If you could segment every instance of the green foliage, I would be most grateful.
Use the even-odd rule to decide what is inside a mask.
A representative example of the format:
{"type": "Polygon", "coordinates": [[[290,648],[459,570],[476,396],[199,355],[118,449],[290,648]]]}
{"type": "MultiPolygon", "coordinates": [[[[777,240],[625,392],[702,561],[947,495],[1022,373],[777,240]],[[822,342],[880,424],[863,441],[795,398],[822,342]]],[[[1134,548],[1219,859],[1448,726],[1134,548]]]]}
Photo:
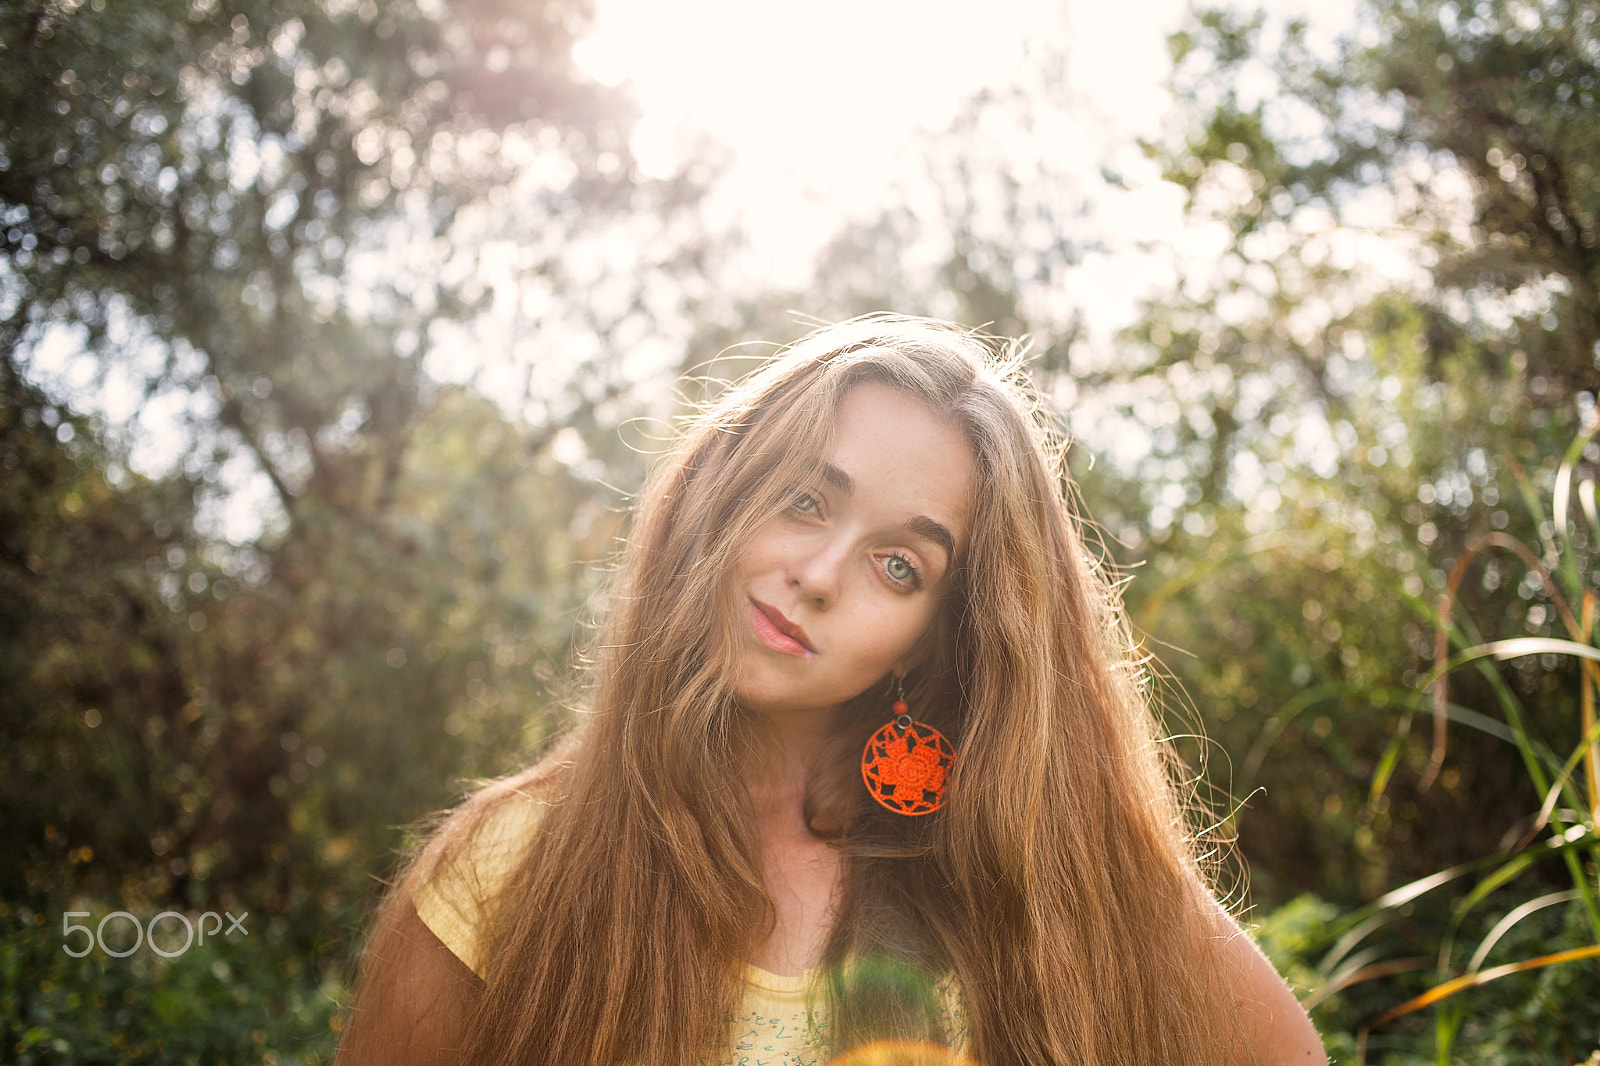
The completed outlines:
{"type": "Polygon", "coordinates": [[[452,801],[464,776],[504,772],[544,737],[562,696],[552,688],[592,579],[580,563],[604,553],[619,516],[523,428],[504,422],[487,401],[451,390],[433,404],[397,486],[389,523],[348,542],[334,541],[314,565],[280,551],[273,561],[303,567],[291,588],[222,561],[174,527],[188,483],[106,482],[90,424],[58,410],[16,378],[0,415],[6,609],[1,659],[8,768],[1,781],[8,852],[2,901],[29,914],[6,927],[8,990],[20,1028],[0,1034],[24,1061],[120,1061],[150,1055],[177,1061],[257,1061],[326,1058],[333,991],[321,987],[344,972],[368,899],[404,841],[395,828],[452,801]],[[220,979],[201,955],[178,962],[72,959],[61,954],[59,914],[90,899],[96,911],[249,910],[266,923],[263,938],[215,956],[232,970],[220,979]]]}
{"type": "Polygon", "coordinates": [[[4,348],[36,345],[46,329],[77,323],[105,373],[115,366],[148,386],[199,390],[213,401],[204,418],[225,451],[244,450],[275,485],[278,505],[292,513],[306,494],[346,510],[380,499],[418,403],[423,362],[436,339],[434,320],[464,313],[484,297],[469,261],[416,256],[433,241],[459,237],[462,216],[489,190],[510,184],[523,162],[575,168],[573,183],[535,200],[534,215],[551,231],[568,197],[625,199],[624,176],[601,177],[596,159],[620,137],[605,95],[572,79],[566,53],[583,8],[554,0],[514,15],[497,5],[183,3],[150,0],[139,4],[10,5],[0,25],[9,115],[0,131],[0,199],[6,218],[4,348]]]}
{"type": "Polygon", "coordinates": [[[1146,345],[1157,396],[1181,403],[1186,418],[1157,439],[1141,480],[1150,486],[1154,589],[1135,600],[1153,634],[1197,653],[1170,662],[1225,751],[1238,789],[1266,789],[1237,819],[1242,848],[1269,897],[1312,888],[1342,908],[1305,896],[1264,920],[1262,942],[1310,998],[1335,1054],[1387,1062],[1540,1062],[1584,1059],[1600,1037],[1591,958],[1535,968],[1464,988],[1472,973],[1600,941],[1585,729],[1591,720],[1578,660],[1545,652],[1495,665],[1467,650],[1488,641],[1565,638],[1593,647],[1593,634],[1574,619],[1595,585],[1600,529],[1587,521],[1599,448],[1567,443],[1594,411],[1600,343],[1594,320],[1600,131],[1592,104],[1600,27],[1590,5],[1416,2],[1369,4],[1357,39],[1318,55],[1303,26],[1204,11],[1173,42],[1176,92],[1193,105],[1181,150],[1152,149],[1189,193],[1193,213],[1224,222],[1232,236],[1218,284],[1155,304],[1129,339],[1146,345]],[[1436,626],[1466,665],[1433,692],[1436,626]],[[1380,278],[1366,262],[1398,252],[1427,271],[1380,278]],[[1435,988],[1439,1002],[1400,1005],[1435,988]]]}
{"type": "MultiPolygon", "coordinates": [[[[1498,847],[1528,789],[1490,682],[1463,678],[1444,713],[1461,728],[1449,764],[1428,774],[1432,746],[1407,726],[1430,706],[1415,687],[1432,661],[1430,609],[1452,562],[1475,538],[1498,531],[1536,541],[1540,518],[1517,508],[1516,468],[1560,452],[1594,399],[1596,340],[1590,316],[1595,222],[1586,180],[1561,186],[1565,200],[1545,202],[1541,175],[1593,170],[1593,108],[1577,116],[1568,102],[1592,88],[1596,25],[1585,5],[1374,3],[1364,8],[1357,38],[1318,52],[1303,24],[1201,11],[1173,41],[1175,95],[1187,105],[1180,148],[1149,147],[1189,192],[1192,215],[1222,222],[1232,236],[1214,281],[1154,302],[1126,339],[1145,354],[1129,360],[1144,392],[1126,407],[1129,423],[1152,428],[1152,451],[1130,472],[1141,498],[1101,515],[1147,565],[1129,593],[1138,620],[1158,640],[1194,654],[1164,657],[1228,758],[1212,758],[1212,768],[1241,797],[1260,787],[1236,823],[1257,884],[1272,898],[1311,888],[1350,901],[1498,847]],[[1483,107],[1521,116],[1512,124],[1479,122],[1483,107]],[[1382,259],[1411,261],[1409,274],[1374,270],[1382,259]]],[[[1547,632],[1553,608],[1499,562],[1460,594],[1473,617],[1507,618],[1530,633],[1547,632]]],[[[1556,733],[1571,717],[1571,687],[1561,676],[1526,668],[1513,674],[1533,731],[1556,733]]]]}
{"type": "Polygon", "coordinates": [[[463,774],[500,773],[543,735],[558,694],[551,691],[590,581],[580,563],[604,553],[617,519],[591,485],[551,458],[526,431],[501,421],[487,402],[451,392],[433,406],[398,482],[387,522],[326,542],[314,560],[285,546],[272,556],[277,582],[172,534],[165,545],[137,522],[140,485],[119,492],[58,454],[60,446],[33,406],[13,410],[4,463],[14,489],[5,498],[34,508],[7,529],[31,538],[8,551],[14,596],[6,613],[7,726],[19,775],[7,776],[8,843],[24,860],[7,873],[35,884],[84,848],[96,859],[74,871],[84,891],[203,902],[222,885],[269,909],[355,905],[397,841],[389,828],[448,802],[463,774]],[[75,782],[66,794],[38,790],[32,782],[58,776],[75,782]],[[106,524],[130,525],[120,556],[106,524]]]}
{"type": "MultiPolygon", "coordinates": [[[[1345,348],[1329,354],[1329,389],[1316,396],[1285,386],[1269,394],[1270,360],[1209,377],[1232,382],[1220,399],[1236,406],[1238,431],[1224,448],[1220,435],[1176,434],[1142,466],[1157,503],[1179,456],[1181,503],[1167,526],[1134,537],[1150,558],[1129,594],[1137,623],[1162,641],[1197,654],[1166,659],[1231,763],[1216,768],[1238,798],[1264,787],[1239,818],[1240,833],[1259,885],[1271,898],[1303,886],[1346,899],[1371,895],[1468,855],[1493,851],[1526,785],[1503,762],[1507,733],[1480,682],[1468,681],[1457,691],[1448,713],[1473,726],[1437,787],[1418,787],[1430,750],[1420,735],[1394,746],[1395,728],[1430,707],[1413,686],[1426,673],[1433,648],[1428,608],[1446,576],[1440,565],[1479,532],[1502,528],[1532,537],[1538,521],[1510,504],[1519,493],[1508,460],[1529,445],[1556,450],[1551,425],[1517,395],[1474,388],[1469,371],[1452,365],[1445,381],[1427,381],[1423,317],[1401,298],[1391,298],[1343,318],[1319,343],[1345,348]],[[1373,792],[1370,783],[1388,758],[1396,785],[1373,792]],[[1252,396],[1272,396],[1273,413],[1258,409],[1252,396]]],[[[1499,568],[1465,593],[1474,608],[1524,619],[1536,591],[1499,568]]],[[[1161,374],[1172,394],[1191,409],[1205,401],[1192,360],[1161,374]]],[[[1553,699],[1529,699],[1534,719],[1549,727],[1564,713],[1553,699]]],[[[1551,610],[1543,605],[1530,632],[1541,632],[1551,610]]],[[[1521,682],[1537,689],[1545,683],[1529,674],[1521,682]]]]}
{"type": "Polygon", "coordinates": [[[207,1061],[326,1054],[328,1004],[317,990],[349,959],[364,910],[406,843],[403,827],[455,800],[471,778],[509,771],[544,741],[570,695],[559,681],[621,518],[616,484],[637,483],[639,458],[607,437],[644,402],[649,368],[620,362],[680,308],[705,239],[691,217],[699,182],[641,178],[627,152],[631,108],[616,92],[584,81],[569,53],[590,12],[583,0],[421,2],[72,0],[0,6],[0,550],[0,799],[6,811],[0,903],[57,915],[59,899],[93,899],[106,910],[247,909],[272,923],[214,988],[205,961],[99,969],[7,933],[9,988],[29,1026],[14,1035],[43,1055],[207,1061]],[[482,370],[471,354],[503,350],[510,378],[457,386],[482,370]],[[147,458],[153,444],[176,450],[170,466],[147,458]],[[638,263],[598,249],[637,246],[638,263]]]}
{"type": "MultiPolygon", "coordinates": [[[[4,936],[0,1047],[19,1061],[316,1061],[327,1055],[344,964],[368,899],[412,822],[541,744],[573,695],[561,679],[621,517],[616,485],[637,485],[641,462],[614,430],[635,409],[665,414],[616,354],[647,347],[702,269],[693,180],[643,181],[628,159],[626,102],[576,76],[568,52],[584,3],[76,0],[0,7],[0,691],[4,936]],[[52,925],[73,909],[247,908],[265,920],[260,939],[163,960],[70,959],[52,925]],[[148,425],[86,415],[119,394],[178,409],[179,459],[166,474],[129,472],[148,425]],[[517,373],[454,388],[482,346],[508,351],[517,373]],[[244,534],[221,536],[223,505],[248,500],[244,534]],[[650,263],[608,264],[601,245],[635,247],[650,263]],[[51,370],[52,349],[86,360],[89,374],[51,370]]],[[[921,194],[831,242],[809,290],[698,307],[687,366],[737,340],[793,334],[785,307],[835,317],[890,306],[1038,337],[1037,372],[1148,447],[1073,465],[1117,562],[1137,565],[1127,603],[1213,743],[1191,753],[1243,806],[1230,817],[1260,901],[1291,900],[1262,918],[1260,941],[1295,983],[1322,996],[1315,1014],[1342,1059],[1373,1017],[1463,971],[1499,930],[1479,969],[1594,940],[1592,840],[1551,841],[1585,823],[1578,667],[1560,657],[1471,662],[1450,677],[1443,758],[1429,728],[1437,601],[1458,561],[1494,536],[1526,543],[1575,611],[1595,584],[1600,531],[1585,524],[1600,449],[1573,451],[1563,530],[1549,507],[1559,456],[1595,406],[1600,196],[1596,12],[1586,4],[1372,0],[1355,39],[1319,52],[1305,26],[1203,11],[1172,42],[1184,128],[1150,153],[1231,236],[1215,275],[1154,299],[1108,366],[1077,360],[1080,327],[1061,293],[1094,241],[1089,190],[1034,147],[1061,134],[1061,58],[1037,53],[1012,88],[983,95],[927,153],[921,194]],[[1558,780],[1548,823],[1522,843],[1558,780]]],[[[1376,1028],[1366,1051],[1381,1061],[1576,1061],[1600,1040],[1589,959],[1507,976],[1376,1028]]],[[[1510,554],[1480,554],[1454,592],[1453,644],[1568,636],[1551,592],[1510,554]]]]}
{"type": "Polygon", "coordinates": [[[171,1063],[251,1063],[312,1066],[330,1061],[339,1022],[335,1012],[342,992],[336,980],[313,967],[294,948],[282,921],[257,925],[249,938],[211,939],[168,960],[143,948],[126,958],[112,958],[96,950],[79,959],[63,951],[60,908],[33,909],[0,904],[7,932],[0,942],[0,1048],[8,1061],[20,1064],[158,1062],[171,1063]]]}
{"type": "MultiPolygon", "coordinates": [[[[1367,1036],[1364,1045],[1366,1061],[1394,1066],[1440,1062],[1535,1064],[1584,1061],[1600,1040],[1600,1016],[1593,1004],[1593,961],[1586,960],[1510,975],[1460,994],[1445,1005],[1392,1022],[1367,1036]],[[1448,1012],[1445,1026],[1429,1014],[1448,1012]],[[1440,1038],[1446,1031],[1445,1049],[1441,1058],[1440,1038]]],[[[1312,1014],[1335,1061],[1358,1062],[1358,1030],[1382,1011],[1430,986],[1429,959],[1413,954],[1364,959],[1366,979],[1329,994],[1319,966],[1339,928],[1336,906],[1307,894],[1264,916],[1255,935],[1274,963],[1295,986],[1311,993],[1312,1014]]],[[[1496,945],[1485,969],[1503,960],[1530,958],[1584,941],[1590,933],[1581,905],[1552,906],[1517,924],[1496,945]]],[[[1413,930],[1430,920],[1426,907],[1407,907],[1401,921],[1413,930]]],[[[1496,899],[1490,910],[1499,913],[1515,903],[1510,895],[1496,899]]]]}
{"type": "MultiPolygon", "coordinates": [[[[184,628],[159,589],[169,561],[186,556],[175,526],[192,512],[192,498],[182,483],[155,485],[131,479],[122,489],[109,483],[90,425],[49,403],[39,391],[18,380],[9,365],[0,365],[0,509],[0,574],[6,607],[0,614],[0,685],[7,694],[0,715],[5,727],[8,772],[0,776],[0,796],[9,815],[3,839],[13,861],[5,863],[0,879],[6,896],[15,898],[30,870],[76,858],[85,847],[104,856],[149,855],[149,826],[170,824],[183,818],[183,747],[177,728],[188,692],[179,655],[184,628]],[[72,780],[72,788],[40,789],[39,780],[72,780]]],[[[179,598],[189,591],[173,579],[169,591],[179,598]]],[[[93,887],[106,892],[118,887],[103,880],[93,887]]]]}
{"type": "MultiPolygon", "coordinates": [[[[1573,466],[1594,433],[1593,428],[1575,442],[1552,480],[1561,509],[1549,523],[1524,474],[1525,498],[1539,524],[1544,551],[1533,551],[1509,537],[1491,535],[1470,546],[1456,563],[1436,624],[1462,652],[1429,675],[1439,709],[1447,706],[1450,671],[1469,664],[1477,667],[1492,688],[1532,789],[1524,794],[1517,831],[1486,857],[1394,892],[1336,924],[1326,941],[1338,940],[1320,964],[1325,986],[1335,990],[1361,981],[1368,972],[1350,961],[1358,943],[1381,930],[1411,953],[1418,942],[1436,957],[1434,1039],[1437,1055],[1447,1058],[1454,1041],[1466,1041],[1488,1061],[1518,1061],[1531,1047],[1537,1062],[1552,1054],[1572,1058],[1575,1050],[1600,1037],[1600,1013],[1589,996],[1574,993],[1595,964],[1584,956],[1600,952],[1600,911],[1596,897],[1600,858],[1596,834],[1600,803],[1600,727],[1595,726],[1594,695],[1600,673],[1589,668],[1600,656],[1593,631],[1596,546],[1600,546],[1600,529],[1592,476],[1583,481],[1585,529],[1576,528],[1568,511],[1573,466]],[[1543,588],[1567,632],[1566,639],[1518,638],[1483,641],[1504,628],[1499,617],[1463,617],[1454,610],[1457,585],[1477,556],[1491,549],[1508,552],[1527,566],[1532,580],[1543,588]],[[1554,728],[1546,732],[1552,716],[1534,717],[1516,689],[1488,660],[1519,662],[1538,654],[1537,675],[1559,677],[1563,688],[1574,682],[1578,695],[1555,701],[1554,728]],[[1465,875],[1478,878],[1471,892],[1450,894],[1448,918],[1438,912],[1420,929],[1395,933],[1383,928],[1396,909],[1465,875]],[[1487,962],[1503,960],[1514,945],[1531,972],[1499,974],[1487,962]],[[1546,894],[1552,857],[1563,861],[1569,879],[1567,891],[1546,894]],[[1564,949],[1581,953],[1569,962],[1544,961],[1564,949]],[[1461,958],[1475,931],[1479,945],[1468,961],[1461,958]],[[1539,972],[1546,966],[1577,970],[1579,974],[1539,972]],[[1564,904],[1565,924],[1555,922],[1556,904],[1564,904]],[[1472,1006],[1445,999],[1448,994],[1472,999],[1472,1006]],[[1563,656],[1575,671],[1558,673],[1563,656]],[[1484,912],[1497,914],[1491,927],[1484,912]]],[[[1432,1005],[1421,998],[1369,1021],[1363,1031],[1432,1005]]],[[[1446,732],[1441,717],[1429,774],[1443,763],[1446,732]]],[[[1399,952],[1393,946],[1367,949],[1359,958],[1393,956],[1399,952]]]]}
{"type": "MultiPolygon", "coordinates": [[[[1266,262],[1284,234],[1315,232],[1297,224],[1324,212],[1343,222],[1389,216],[1416,236],[1416,256],[1432,273],[1430,340],[1436,357],[1446,356],[1461,331],[1493,352],[1517,346],[1536,394],[1555,407],[1596,383],[1600,270],[1600,113],[1600,18],[1589,3],[1525,3],[1520,0],[1375,0],[1363,7],[1357,39],[1341,41],[1331,58],[1313,51],[1303,22],[1280,27],[1275,47],[1266,43],[1266,19],[1203,11],[1174,40],[1176,95],[1197,105],[1181,151],[1149,150],[1162,156],[1169,176],[1197,195],[1207,186],[1226,186],[1225,196],[1203,196],[1236,235],[1229,252],[1249,263],[1266,262]]],[[[1493,375],[1504,367],[1486,359],[1479,368],[1493,375]]]]}

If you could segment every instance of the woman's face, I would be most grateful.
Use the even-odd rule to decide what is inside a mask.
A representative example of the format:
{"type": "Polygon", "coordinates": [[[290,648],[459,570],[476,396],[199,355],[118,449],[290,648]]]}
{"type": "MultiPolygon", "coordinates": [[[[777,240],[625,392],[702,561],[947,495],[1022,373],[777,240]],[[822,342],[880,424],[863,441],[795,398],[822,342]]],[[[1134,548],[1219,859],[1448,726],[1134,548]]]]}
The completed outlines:
{"type": "Polygon", "coordinates": [[[956,561],[963,558],[968,539],[975,462],[963,435],[916,399],[887,385],[865,384],[852,388],[842,401],[831,455],[820,458],[812,481],[797,486],[786,510],[760,526],[738,556],[733,573],[738,598],[734,622],[737,662],[735,694],[751,710],[782,714],[832,707],[917,664],[919,641],[928,632],[956,561]]]}

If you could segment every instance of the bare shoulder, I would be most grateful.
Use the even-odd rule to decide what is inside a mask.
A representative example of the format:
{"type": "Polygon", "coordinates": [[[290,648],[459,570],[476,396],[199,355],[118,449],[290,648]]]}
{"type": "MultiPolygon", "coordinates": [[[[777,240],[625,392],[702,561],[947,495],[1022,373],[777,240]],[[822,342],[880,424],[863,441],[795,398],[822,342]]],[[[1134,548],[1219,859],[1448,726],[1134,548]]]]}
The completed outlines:
{"type": "Polygon", "coordinates": [[[1324,1046],[1312,1023],[1281,976],[1251,938],[1228,913],[1215,906],[1212,919],[1220,943],[1228,1005],[1236,1011],[1254,1060],[1264,1066],[1323,1066],[1328,1062],[1324,1046]]]}

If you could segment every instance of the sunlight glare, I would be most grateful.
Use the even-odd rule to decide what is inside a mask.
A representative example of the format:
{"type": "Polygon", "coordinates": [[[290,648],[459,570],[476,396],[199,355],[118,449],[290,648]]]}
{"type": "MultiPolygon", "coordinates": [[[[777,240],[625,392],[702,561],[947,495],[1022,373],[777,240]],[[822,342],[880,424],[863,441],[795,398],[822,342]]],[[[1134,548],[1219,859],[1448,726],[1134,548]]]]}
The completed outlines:
{"type": "Polygon", "coordinates": [[[942,129],[964,98],[983,87],[1004,84],[1019,62],[1026,39],[1060,32],[1060,0],[1013,0],[983,7],[953,0],[820,0],[804,5],[772,5],[696,0],[665,5],[639,0],[599,0],[595,30],[574,50],[578,65],[603,82],[629,85],[642,110],[632,145],[644,173],[660,175],[692,162],[707,138],[724,149],[734,162],[723,181],[723,208],[746,227],[754,245],[775,256],[778,273],[799,279],[811,253],[851,212],[871,208],[901,169],[899,160],[913,131],[942,129]]]}

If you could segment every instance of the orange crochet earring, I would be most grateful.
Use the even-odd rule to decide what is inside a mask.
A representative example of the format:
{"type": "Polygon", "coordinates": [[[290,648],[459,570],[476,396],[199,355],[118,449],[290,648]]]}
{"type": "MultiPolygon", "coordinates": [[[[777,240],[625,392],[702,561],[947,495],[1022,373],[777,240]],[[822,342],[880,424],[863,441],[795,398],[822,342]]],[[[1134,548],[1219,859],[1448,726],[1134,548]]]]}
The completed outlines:
{"type": "Polygon", "coordinates": [[[957,755],[949,742],[937,729],[911,718],[904,696],[902,679],[895,677],[896,699],[893,705],[895,717],[870,737],[863,751],[861,763],[862,775],[868,791],[879,804],[894,812],[911,816],[928,814],[942,807],[945,788],[957,755]]]}

